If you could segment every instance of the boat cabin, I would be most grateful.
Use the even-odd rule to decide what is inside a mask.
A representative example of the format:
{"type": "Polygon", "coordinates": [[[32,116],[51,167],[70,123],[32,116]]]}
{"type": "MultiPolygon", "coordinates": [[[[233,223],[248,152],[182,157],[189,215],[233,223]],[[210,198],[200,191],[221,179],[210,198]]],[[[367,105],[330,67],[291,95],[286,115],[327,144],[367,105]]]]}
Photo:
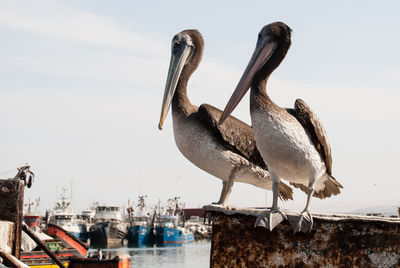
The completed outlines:
{"type": "Polygon", "coordinates": [[[165,215],[161,215],[158,220],[158,226],[163,227],[174,228],[178,226],[178,218],[174,216],[165,215]]]}
{"type": "Polygon", "coordinates": [[[116,206],[97,206],[96,209],[94,220],[98,220],[102,221],[107,220],[119,222],[123,221],[122,220],[122,211],[120,207],[116,206]]]}

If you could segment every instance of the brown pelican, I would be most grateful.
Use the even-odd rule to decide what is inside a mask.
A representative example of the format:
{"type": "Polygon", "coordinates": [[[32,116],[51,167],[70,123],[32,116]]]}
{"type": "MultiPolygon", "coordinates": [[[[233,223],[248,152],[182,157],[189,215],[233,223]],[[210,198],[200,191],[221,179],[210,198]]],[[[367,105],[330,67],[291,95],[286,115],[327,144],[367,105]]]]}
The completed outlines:
{"type": "Polygon", "coordinates": [[[331,151],[325,130],[317,117],[303,100],[297,99],[294,105],[294,109],[285,109],[280,107],[271,100],[266,91],[267,81],[271,74],[279,65],[284,58],[291,44],[291,29],[282,22],[276,22],[263,27],[259,34],[255,50],[246,69],[228,103],[218,123],[223,123],[240,101],[251,86],[250,105],[252,124],[256,142],[262,156],[268,166],[273,185],[273,205],[271,211],[265,213],[257,219],[256,225],[263,225],[272,230],[285,216],[278,208],[277,193],[277,186],[283,178],[290,181],[292,185],[301,189],[308,194],[306,205],[300,216],[290,220],[295,232],[299,231],[308,232],[312,229],[312,217],[309,211],[311,195],[323,199],[340,193],[341,184],[331,175],[332,167],[331,151]],[[279,213],[283,217],[276,217],[279,213]],[[279,222],[273,222],[279,218],[279,222]]]}
{"type": "MultiPolygon", "coordinates": [[[[183,155],[196,166],[222,180],[223,186],[218,204],[224,206],[230,194],[235,181],[248,183],[264,189],[272,190],[272,183],[266,166],[255,145],[254,135],[249,125],[231,116],[227,118],[227,124],[222,127],[218,126],[218,120],[223,111],[205,103],[199,107],[192,105],[187,96],[186,88],[189,78],[199,65],[203,52],[204,42],[200,33],[196,30],[185,30],[175,35],[172,40],[171,57],[162,106],[159,128],[161,130],[170,106],[172,102],[173,129],[176,145],[183,155]]],[[[279,197],[284,200],[292,199],[292,189],[282,182],[279,186],[279,197]]]]}

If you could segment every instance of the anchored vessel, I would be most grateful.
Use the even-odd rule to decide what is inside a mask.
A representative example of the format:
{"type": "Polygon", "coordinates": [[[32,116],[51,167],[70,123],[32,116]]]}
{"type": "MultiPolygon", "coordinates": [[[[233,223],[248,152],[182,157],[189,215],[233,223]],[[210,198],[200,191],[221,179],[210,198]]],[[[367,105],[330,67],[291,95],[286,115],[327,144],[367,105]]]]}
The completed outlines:
{"type": "Polygon", "coordinates": [[[179,220],[177,216],[166,215],[162,215],[159,219],[158,225],[156,228],[156,244],[177,244],[190,242],[194,242],[194,236],[192,232],[183,227],[178,226],[179,220]]]}
{"type": "Polygon", "coordinates": [[[151,219],[146,207],[145,200],[146,196],[140,194],[137,207],[138,209],[136,213],[130,205],[128,209],[130,215],[129,216],[130,225],[127,231],[128,244],[141,246],[142,245],[148,245],[152,244],[154,239],[153,234],[154,217],[151,219]]]}
{"type": "Polygon", "coordinates": [[[66,188],[62,188],[62,193],[60,199],[57,203],[53,211],[53,215],[50,219],[50,223],[57,225],[62,228],[71,233],[75,236],[83,241],[86,241],[88,237],[87,234],[87,230],[86,226],[84,222],[76,218],[73,209],[70,199],[66,195],[66,188]]]}
{"type": "Polygon", "coordinates": [[[116,206],[96,206],[96,213],[94,219],[94,225],[90,227],[89,231],[90,245],[104,245],[121,244],[126,234],[127,225],[122,222],[122,212],[120,207],[116,206]]]}
{"type": "Polygon", "coordinates": [[[28,227],[32,229],[32,230],[39,231],[40,227],[40,223],[41,217],[39,211],[38,213],[38,209],[40,201],[40,197],[39,197],[33,202],[29,202],[23,205],[27,208],[26,209],[24,212],[23,218],[24,222],[28,225],[28,227]],[[32,207],[34,204],[36,208],[32,209],[32,207]]]}
{"type": "Polygon", "coordinates": [[[176,197],[168,200],[168,206],[167,211],[165,215],[161,215],[160,212],[157,219],[157,223],[155,229],[155,242],[158,244],[164,244],[162,245],[171,244],[178,244],[190,242],[194,242],[194,237],[193,232],[184,227],[185,221],[182,205],[183,204],[179,205],[178,201],[180,197],[176,197]]]}
{"type": "Polygon", "coordinates": [[[133,245],[145,245],[153,243],[151,239],[152,229],[150,225],[150,216],[146,215],[140,216],[141,215],[136,215],[132,217],[132,224],[128,229],[127,234],[128,244],[133,245]]]}

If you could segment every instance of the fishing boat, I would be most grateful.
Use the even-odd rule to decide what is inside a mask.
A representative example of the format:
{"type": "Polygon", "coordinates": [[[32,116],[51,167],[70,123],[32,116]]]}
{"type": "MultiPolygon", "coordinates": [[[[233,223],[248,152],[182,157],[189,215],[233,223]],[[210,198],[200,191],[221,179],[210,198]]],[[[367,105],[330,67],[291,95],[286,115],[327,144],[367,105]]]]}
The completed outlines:
{"type": "Polygon", "coordinates": [[[25,210],[24,209],[23,219],[26,224],[27,224],[29,228],[35,231],[39,231],[40,227],[41,217],[39,211],[39,209],[40,197],[34,200],[34,202],[28,201],[28,203],[24,204],[25,210]],[[35,208],[32,207],[35,206],[35,208]]]}
{"type": "Polygon", "coordinates": [[[168,205],[167,210],[165,215],[159,215],[157,219],[155,230],[155,242],[160,245],[177,244],[181,244],[195,241],[193,233],[189,229],[185,228],[185,219],[182,207],[183,206],[178,203],[179,197],[175,197],[174,199],[168,199],[168,205]]]}
{"type": "MultiPolygon", "coordinates": [[[[50,267],[54,263],[49,256],[43,251],[38,248],[34,249],[34,250],[26,252],[21,252],[20,260],[30,267],[34,266],[43,267],[50,267]]],[[[51,240],[44,240],[43,242],[54,254],[60,262],[65,263],[69,260],[67,259],[74,256],[81,256],[77,250],[73,248],[69,248],[65,247],[61,239],[53,239],[51,240]]]]}
{"type": "Polygon", "coordinates": [[[151,245],[154,239],[153,236],[153,228],[152,228],[154,221],[154,217],[151,218],[148,211],[145,202],[145,198],[148,197],[144,195],[140,195],[138,200],[137,211],[135,211],[128,200],[128,209],[130,226],[128,227],[127,234],[128,245],[142,246],[151,245]]]}
{"type": "Polygon", "coordinates": [[[51,267],[52,263],[54,262],[61,267],[67,263],[69,257],[82,257],[86,255],[88,251],[88,246],[82,242],[72,234],[56,225],[48,224],[48,235],[52,234],[54,238],[42,233],[36,233],[30,229],[27,225],[23,225],[22,229],[27,236],[23,236],[22,244],[26,244],[29,242],[24,240],[32,240],[33,243],[37,245],[33,250],[22,251],[20,257],[23,262],[31,267],[51,267]]]}
{"type": "Polygon", "coordinates": [[[86,210],[82,210],[80,217],[83,220],[87,223],[93,223],[94,218],[95,214],[95,210],[91,209],[84,209],[86,210]]]}
{"type": "Polygon", "coordinates": [[[96,207],[94,219],[94,224],[90,227],[89,232],[90,244],[91,246],[96,245],[112,245],[121,244],[126,234],[127,224],[122,221],[122,209],[118,206],[112,206],[100,205],[96,207]]]}
{"type": "Polygon", "coordinates": [[[193,232],[179,225],[179,219],[177,216],[169,215],[162,215],[158,220],[158,224],[156,227],[156,244],[179,244],[186,243],[194,241],[194,237],[193,232]]]}
{"type": "Polygon", "coordinates": [[[64,188],[62,190],[61,196],[56,204],[55,208],[53,210],[53,214],[51,217],[49,222],[58,226],[64,229],[83,241],[86,241],[88,237],[85,223],[81,220],[76,218],[75,215],[70,198],[68,198],[66,194],[68,189],[64,188]]]}
{"type": "Polygon", "coordinates": [[[85,230],[87,231],[83,236],[83,241],[87,242],[87,241],[89,238],[89,231],[91,227],[94,223],[93,224],[95,213],[95,206],[91,207],[93,208],[82,210],[81,214],[77,216],[85,226],[85,230]]]}

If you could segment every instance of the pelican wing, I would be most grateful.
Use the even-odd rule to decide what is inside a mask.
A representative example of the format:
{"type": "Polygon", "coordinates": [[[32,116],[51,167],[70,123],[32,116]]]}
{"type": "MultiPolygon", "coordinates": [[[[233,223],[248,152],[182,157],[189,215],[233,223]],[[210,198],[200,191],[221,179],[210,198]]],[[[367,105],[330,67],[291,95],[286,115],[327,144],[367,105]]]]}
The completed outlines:
{"type": "Polygon", "coordinates": [[[221,117],[222,111],[208,104],[202,104],[198,110],[198,118],[206,129],[219,140],[219,142],[229,149],[244,157],[254,164],[267,170],[267,166],[261,156],[256,146],[254,135],[250,126],[238,119],[232,116],[228,117],[222,126],[218,124],[219,118],[221,117]]]}
{"type": "MultiPolygon", "coordinates": [[[[325,185],[322,188],[322,190],[314,192],[314,196],[321,199],[335,195],[340,194],[340,188],[344,188],[332,175],[332,163],[331,150],[327,136],[327,135],[321,123],[317,117],[313,112],[309,106],[301,99],[297,99],[295,103],[294,109],[287,109],[288,113],[292,115],[299,121],[306,131],[313,143],[315,147],[325,162],[327,175],[320,181],[325,185]]],[[[297,188],[299,188],[307,194],[307,187],[301,184],[295,183],[289,183],[297,188]]]]}
{"type": "Polygon", "coordinates": [[[307,104],[301,99],[296,99],[294,107],[294,113],[289,111],[301,124],[306,131],[313,143],[316,149],[319,153],[324,161],[326,166],[328,175],[332,175],[332,161],[331,150],[327,136],[326,132],[318,118],[307,104]]]}

